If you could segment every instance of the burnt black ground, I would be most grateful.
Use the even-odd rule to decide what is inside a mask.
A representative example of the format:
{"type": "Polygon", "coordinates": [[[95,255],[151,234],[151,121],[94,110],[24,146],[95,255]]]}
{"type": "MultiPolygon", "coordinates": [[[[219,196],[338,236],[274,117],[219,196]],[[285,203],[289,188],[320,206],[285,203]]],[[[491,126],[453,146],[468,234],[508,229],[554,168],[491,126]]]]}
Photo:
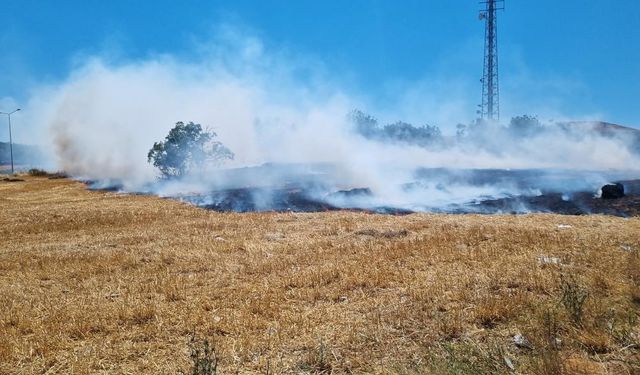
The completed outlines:
{"type": "MultiPolygon", "coordinates": [[[[640,180],[625,181],[625,186],[629,186],[627,195],[619,199],[602,199],[596,196],[596,191],[568,193],[549,192],[534,196],[519,196],[496,199],[490,199],[436,208],[423,207],[414,210],[394,207],[378,206],[364,208],[358,207],[338,207],[311,195],[304,189],[298,188],[282,189],[248,188],[217,191],[205,196],[181,196],[182,199],[207,209],[224,212],[251,212],[255,211],[300,212],[314,212],[346,209],[387,214],[406,214],[419,211],[462,214],[467,213],[494,214],[553,213],[569,215],[603,214],[623,217],[640,216],[640,196],[637,192],[640,188],[640,180]]],[[[371,194],[368,189],[355,189],[330,193],[331,196],[341,195],[347,197],[359,194],[371,194]]]]}
{"type": "MultiPolygon", "coordinates": [[[[313,174],[309,172],[309,168],[278,165],[266,165],[259,167],[225,171],[225,179],[242,183],[240,187],[224,187],[212,188],[208,193],[180,194],[171,197],[208,209],[224,212],[312,212],[336,210],[352,210],[391,214],[405,214],[413,212],[429,212],[462,214],[467,213],[493,214],[500,213],[554,213],[570,215],[602,214],[626,217],[631,216],[640,216],[640,179],[629,179],[629,175],[636,178],[639,173],[548,170],[525,170],[424,168],[416,170],[413,182],[400,185],[405,191],[428,195],[435,189],[446,192],[450,188],[461,187],[490,187],[506,192],[497,195],[478,197],[446,205],[430,206],[419,201],[401,207],[381,204],[374,191],[365,186],[347,190],[339,190],[335,185],[331,168],[314,166],[313,174]],[[602,199],[598,197],[599,190],[605,183],[618,181],[624,185],[626,196],[618,199],[602,199]],[[251,186],[257,182],[264,182],[262,187],[251,186]]],[[[88,184],[90,188],[113,191],[122,191],[122,186],[112,181],[98,181],[88,184]]],[[[152,185],[148,191],[139,192],[152,194],[155,190],[152,185]]]]}
{"type": "Polygon", "coordinates": [[[531,197],[525,196],[486,200],[452,210],[457,213],[521,213],[534,212],[553,213],[569,215],[603,214],[623,217],[640,216],[640,194],[630,194],[618,199],[602,199],[595,196],[593,192],[579,192],[568,195],[560,193],[552,193],[531,197]]]}

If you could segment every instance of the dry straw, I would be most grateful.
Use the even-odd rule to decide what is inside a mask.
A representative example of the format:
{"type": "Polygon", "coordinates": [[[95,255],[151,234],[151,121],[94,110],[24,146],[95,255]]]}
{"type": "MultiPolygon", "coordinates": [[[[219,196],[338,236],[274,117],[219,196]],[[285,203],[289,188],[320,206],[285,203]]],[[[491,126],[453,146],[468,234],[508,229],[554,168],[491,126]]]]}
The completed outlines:
{"type": "Polygon", "coordinates": [[[23,175],[24,182],[0,183],[0,373],[192,373],[193,362],[221,373],[277,373],[528,374],[636,374],[640,371],[638,314],[640,310],[640,220],[598,216],[527,215],[523,216],[428,215],[388,216],[354,212],[221,214],[154,197],[86,191],[80,182],[23,175]],[[194,360],[194,344],[206,342],[215,357],[215,367],[194,360]]]}

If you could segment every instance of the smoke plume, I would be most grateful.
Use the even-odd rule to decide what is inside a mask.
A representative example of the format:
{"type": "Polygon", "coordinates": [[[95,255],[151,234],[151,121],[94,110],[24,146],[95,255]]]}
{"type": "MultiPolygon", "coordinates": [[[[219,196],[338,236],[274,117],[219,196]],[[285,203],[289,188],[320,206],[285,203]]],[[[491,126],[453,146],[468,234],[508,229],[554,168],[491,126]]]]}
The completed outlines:
{"type": "MultiPolygon", "coordinates": [[[[323,199],[339,206],[431,207],[468,201],[481,197],[528,193],[541,187],[522,187],[512,181],[470,183],[462,172],[420,179],[419,171],[442,168],[453,171],[480,169],[526,169],[602,171],[590,177],[589,187],[609,180],[608,172],[626,176],[640,161],[631,141],[619,136],[604,136],[596,132],[581,132],[551,126],[514,141],[514,135],[497,125],[487,125],[460,138],[455,136],[455,124],[466,121],[467,113],[455,112],[466,100],[459,98],[444,98],[438,102],[433,100],[434,92],[425,92],[425,102],[433,108],[420,108],[417,113],[434,113],[444,134],[438,144],[428,145],[368,138],[359,133],[347,114],[358,107],[379,118],[400,120],[391,108],[371,108],[372,99],[353,88],[346,88],[320,69],[309,67],[308,61],[268,51],[255,39],[235,36],[202,52],[199,57],[186,61],[177,57],[163,56],[134,61],[113,62],[97,57],[90,58],[76,68],[64,81],[36,90],[24,112],[37,114],[30,118],[34,135],[39,134],[48,148],[55,166],[78,178],[102,181],[117,181],[125,191],[149,191],[164,195],[199,194],[223,188],[283,186],[302,178],[313,181],[313,194],[324,194],[323,199]],[[157,173],[147,161],[146,155],[153,143],[163,139],[176,121],[193,121],[215,130],[221,142],[235,153],[235,159],[224,166],[225,171],[207,169],[182,181],[158,182],[157,173]],[[326,195],[326,191],[368,187],[372,195],[351,197],[326,195]],[[274,167],[254,168],[266,164],[274,167]]],[[[583,178],[564,180],[567,191],[584,187],[583,178]]],[[[412,106],[424,105],[416,97],[416,90],[409,90],[412,106]]],[[[420,88],[428,91],[428,85],[421,81],[420,88]]]]}

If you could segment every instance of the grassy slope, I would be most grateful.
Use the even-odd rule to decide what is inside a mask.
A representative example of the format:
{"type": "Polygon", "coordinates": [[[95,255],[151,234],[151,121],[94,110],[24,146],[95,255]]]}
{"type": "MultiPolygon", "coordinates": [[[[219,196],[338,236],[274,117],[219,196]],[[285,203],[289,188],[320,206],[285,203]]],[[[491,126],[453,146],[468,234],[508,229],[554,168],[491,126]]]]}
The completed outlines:
{"type": "Polygon", "coordinates": [[[496,216],[411,215],[398,217],[345,212],[306,214],[221,214],[158,198],[85,191],[79,182],[27,177],[25,182],[0,183],[0,373],[170,373],[189,368],[188,337],[192,331],[215,342],[223,373],[341,372],[372,373],[508,373],[506,357],[520,373],[639,373],[638,355],[640,299],[640,220],[599,216],[571,217],[550,215],[496,216]],[[515,347],[512,337],[521,332],[533,349],[515,347]],[[561,264],[540,265],[538,256],[559,257],[561,264]],[[581,314],[577,300],[585,290],[588,295],[581,314]]]}

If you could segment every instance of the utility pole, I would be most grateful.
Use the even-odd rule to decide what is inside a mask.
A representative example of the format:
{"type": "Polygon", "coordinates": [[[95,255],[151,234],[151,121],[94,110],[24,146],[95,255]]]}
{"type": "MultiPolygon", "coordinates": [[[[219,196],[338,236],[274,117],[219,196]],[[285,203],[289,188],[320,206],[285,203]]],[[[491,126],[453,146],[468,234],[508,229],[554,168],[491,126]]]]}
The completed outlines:
{"type": "Polygon", "coordinates": [[[3,114],[8,116],[9,136],[10,144],[10,148],[11,168],[11,174],[15,174],[14,167],[13,153],[12,144],[12,140],[11,119],[11,115],[21,110],[20,108],[17,109],[11,112],[0,112],[0,114],[3,114]]]}
{"type": "Polygon", "coordinates": [[[481,119],[491,122],[499,121],[499,87],[498,64],[498,47],[497,24],[497,10],[504,10],[504,0],[486,0],[479,3],[485,6],[479,12],[479,19],[485,21],[484,70],[483,68],[482,87],[482,100],[480,113],[481,119]]]}

